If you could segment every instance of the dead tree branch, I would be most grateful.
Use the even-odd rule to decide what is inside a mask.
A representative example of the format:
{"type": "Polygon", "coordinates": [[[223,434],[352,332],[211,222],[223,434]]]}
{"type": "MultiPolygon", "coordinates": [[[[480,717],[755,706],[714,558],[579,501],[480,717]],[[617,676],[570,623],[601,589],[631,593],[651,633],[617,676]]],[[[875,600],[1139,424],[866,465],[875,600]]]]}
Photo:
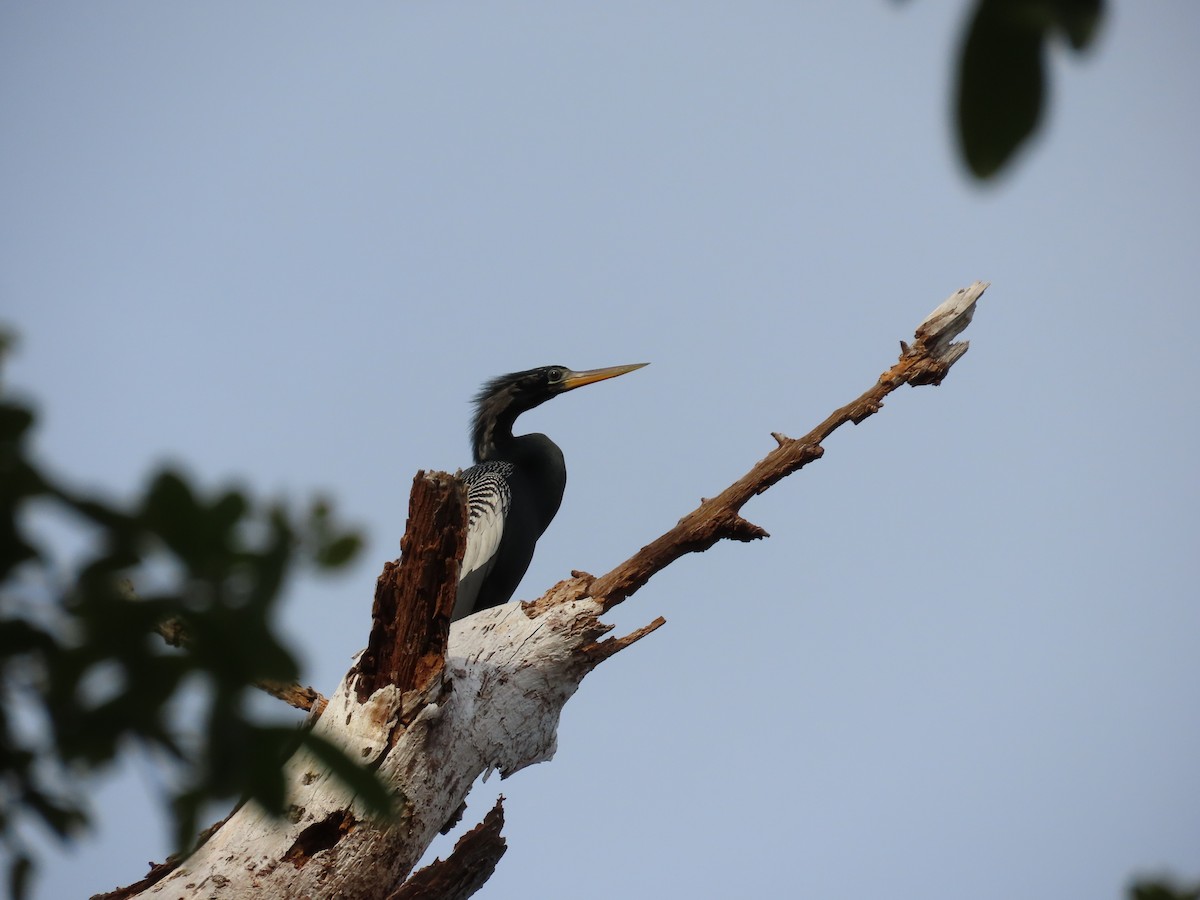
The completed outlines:
{"type": "Polygon", "coordinates": [[[662,618],[624,637],[602,639],[611,629],[599,617],[643,586],[652,576],[686,553],[703,551],[721,539],[751,541],[767,534],[739,514],[745,502],[822,455],[822,441],[843,424],[860,422],[882,409],[882,400],[902,385],[938,384],[968,346],[954,340],[967,325],[987,284],[977,283],[954,294],[921,323],[911,344],[902,343],[900,359],[869,389],[798,440],[775,434],[777,446],[738,481],[681,519],[676,526],[599,579],[577,572],[531,603],[513,603],[480,612],[447,627],[465,538],[462,494],[453,475],[421,473],[415,478],[401,562],[387,565],[377,587],[373,627],[368,648],[337,689],[313,730],[374,769],[394,791],[401,811],[395,820],[374,821],[320,762],[303,749],[288,761],[285,773],[292,805],[287,818],[273,821],[250,803],[240,808],[189,858],[158,882],[121,896],[236,898],[340,898],[350,900],[431,896],[426,885],[446,886],[439,896],[468,897],[490,874],[504,847],[497,809],[430,873],[401,887],[433,838],[460,811],[476,778],[498,770],[502,777],[554,755],[559,713],[588,671],[663,624],[662,618]]]}

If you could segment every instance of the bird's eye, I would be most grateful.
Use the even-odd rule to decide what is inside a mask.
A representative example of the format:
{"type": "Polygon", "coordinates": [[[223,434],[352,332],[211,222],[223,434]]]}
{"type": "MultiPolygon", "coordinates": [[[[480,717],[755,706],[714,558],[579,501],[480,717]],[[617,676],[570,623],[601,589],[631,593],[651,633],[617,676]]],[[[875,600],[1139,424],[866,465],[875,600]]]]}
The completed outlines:
{"type": "Polygon", "coordinates": [[[565,373],[562,368],[554,367],[547,372],[549,382],[553,384],[563,380],[565,373]]]}

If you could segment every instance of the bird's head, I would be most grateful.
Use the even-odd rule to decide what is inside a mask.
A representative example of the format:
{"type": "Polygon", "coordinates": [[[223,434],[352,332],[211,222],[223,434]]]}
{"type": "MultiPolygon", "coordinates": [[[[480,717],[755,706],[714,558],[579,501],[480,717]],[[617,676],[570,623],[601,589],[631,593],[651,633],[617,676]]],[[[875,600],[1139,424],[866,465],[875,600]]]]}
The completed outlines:
{"type": "Polygon", "coordinates": [[[472,432],[474,455],[477,462],[489,458],[497,440],[504,436],[511,436],[511,428],[517,416],[560,394],[585,385],[612,378],[641,368],[648,363],[639,363],[577,372],[560,365],[553,365],[502,375],[487,382],[476,397],[476,412],[472,432]]]}

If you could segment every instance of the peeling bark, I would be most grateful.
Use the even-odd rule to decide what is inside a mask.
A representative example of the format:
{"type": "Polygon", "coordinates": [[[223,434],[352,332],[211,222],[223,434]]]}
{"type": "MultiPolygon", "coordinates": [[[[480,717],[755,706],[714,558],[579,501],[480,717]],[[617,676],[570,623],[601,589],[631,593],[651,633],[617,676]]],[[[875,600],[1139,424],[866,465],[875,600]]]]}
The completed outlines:
{"type": "Polygon", "coordinates": [[[409,521],[401,543],[402,561],[386,563],[378,582],[372,614],[372,628],[367,647],[352,672],[358,670],[357,695],[361,704],[379,689],[391,685],[402,693],[426,687],[441,675],[460,565],[464,554],[467,516],[465,494],[457,479],[443,473],[418,473],[414,480],[410,501],[409,521]]]}

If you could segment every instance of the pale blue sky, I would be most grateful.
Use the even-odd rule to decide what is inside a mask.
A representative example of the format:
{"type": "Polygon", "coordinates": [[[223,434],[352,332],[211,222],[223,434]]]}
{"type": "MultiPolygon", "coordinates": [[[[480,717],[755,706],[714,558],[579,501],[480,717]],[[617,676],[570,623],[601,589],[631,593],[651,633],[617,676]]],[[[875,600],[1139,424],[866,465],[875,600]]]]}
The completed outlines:
{"type": "MultiPolygon", "coordinates": [[[[828,441],[825,458],[745,509],[773,538],[681,560],[612,616],[627,631],[663,613],[669,625],[589,677],[565,711],[556,760],[472,793],[466,824],[477,822],[503,788],[510,849],[483,897],[1117,898],[1133,873],[1164,869],[1200,876],[1200,685],[1194,341],[1200,319],[1191,291],[1200,237],[1198,5],[1189,1],[1117,4],[1091,56],[1053,55],[1049,127],[997,186],[970,184],[955,157],[947,116],[962,2],[530,3],[203,3],[8,3],[0,13],[0,313],[24,338],[10,378],[43,404],[39,449],[76,482],[128,494],[158,461],[181,460],[210,487],[237,477],[263,493],[328,490],[372,538],[350,578],[296,585],[284,615],[314,686],[330,692],[367,635],[374,576],[397,551],[412,473],[467,464],[469,399],[487,376],[549,362],[581,368],[650,360],[652,367],[549,404],[521,421],[560,442],[572,473],[566,500],[519,594],[531,598],[573,568],[605,572],[773,447],[770,430],[799,434],[871,384],[924,314],[975,278],[992,281],[969,333],[973,347],[943,386],[895,394],[881,415],[828,441]]],[[[168,849],[150,762],[138,757],[96,794],[97,834],[44,864],[40,897],[78,897],[135,880],[168,849]]]]}

